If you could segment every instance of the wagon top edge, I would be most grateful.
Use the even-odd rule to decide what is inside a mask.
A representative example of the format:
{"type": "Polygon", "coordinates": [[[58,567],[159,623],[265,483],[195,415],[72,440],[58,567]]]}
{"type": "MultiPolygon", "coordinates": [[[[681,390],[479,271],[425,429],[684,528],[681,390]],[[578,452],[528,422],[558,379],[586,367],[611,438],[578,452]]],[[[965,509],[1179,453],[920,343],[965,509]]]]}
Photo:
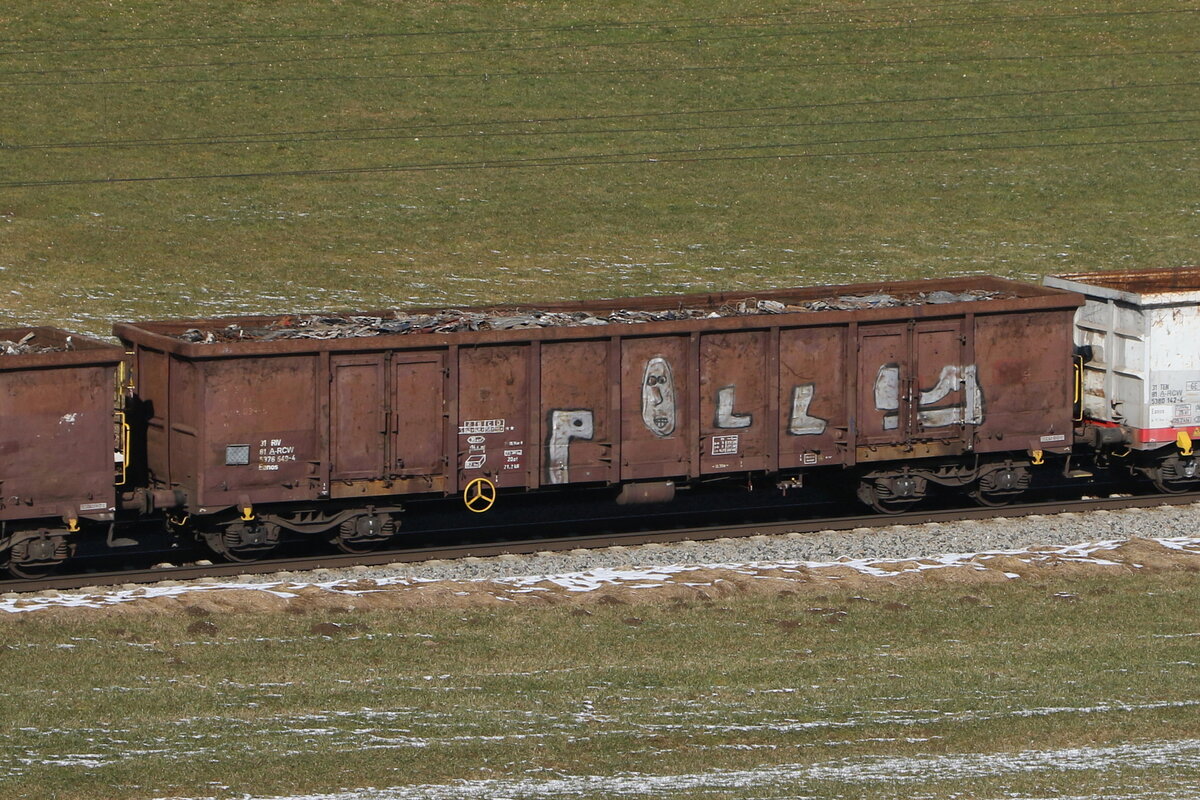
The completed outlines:
{"type": "Polygon", "coordinates": [[[0,329],[0,371],[46,367],[97,364],[114,364],[124,359],[124,350],[116,345],[93,338],[50,326],[25,326],[0,329]]]}
{"type": "Polygon", "coordinates": [[[539,340],[626,337],[844,324],[854,321],[879,322],[918,318],[1026,312],[1034,309],[1075,308],[1084,302],[1077,293],[989,276],[969,276],[956,278],[704,294],[666,295],[542,304],[463,307],[452,309],[429,307],[385,311],[325,314],[264,315],[120,323],[113,332],[124,341],[192,358],[313,352],[317,350],[412,349],[539,340]],[[358,326],[363,332],[344,334],[324,330],[334,324],[358,326]],[[461,328],[461,324],[479,324],[476,328],[461,328]]]}
{"type": "Polygon", "coordinates": [[[1087,296],[1124,301],[1141,307],[1187,305],[1200,303],[1200,266],[1186,266],[1174,268],[1106,271],[1065,274],[1045,277],[1045,286],[1078,292],[1087,296]]]}

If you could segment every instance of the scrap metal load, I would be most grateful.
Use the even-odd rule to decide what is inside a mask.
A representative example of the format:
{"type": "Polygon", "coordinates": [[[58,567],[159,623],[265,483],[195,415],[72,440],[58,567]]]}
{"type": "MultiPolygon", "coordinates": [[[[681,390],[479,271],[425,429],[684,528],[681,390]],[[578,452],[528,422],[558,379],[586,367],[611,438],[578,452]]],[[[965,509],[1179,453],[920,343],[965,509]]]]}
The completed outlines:
{"type": "Polygon", "coordinates": [[[0,355],[26,355],[65,351],[69,351],[74,349],[73,337],[64,333],[61,341],[50,344],[37,340],[37,331],[30,330],[17,339],[15,335],[19,330],[9,331],[5,334],[15,337],[10,339],[0,339],[0,355]]]}
{"type": "Polygon", "coordinates": [[[387,315],[328,315],[286,316],[257,327],[234,323],[219,329],[190,328],[177,336],[184,341],[208,344],[254,339],[258,340],[355,338],[397,334],[459,333],[471,331],[516,330],[549,327],[592,326],[694,320],[758,315],[839,310],[856,310],[1004,299],[1005,292],[975,289],[959,292],[940,290],[904,294],[876,293],[868,295],[846,295],[788,303],[770,299],[747,298],[715,309],[688,307],[664,310],[617,309],[608,312],[505,309],[477,310],[450,309],[426,313],[393,312],[387,315]]]}

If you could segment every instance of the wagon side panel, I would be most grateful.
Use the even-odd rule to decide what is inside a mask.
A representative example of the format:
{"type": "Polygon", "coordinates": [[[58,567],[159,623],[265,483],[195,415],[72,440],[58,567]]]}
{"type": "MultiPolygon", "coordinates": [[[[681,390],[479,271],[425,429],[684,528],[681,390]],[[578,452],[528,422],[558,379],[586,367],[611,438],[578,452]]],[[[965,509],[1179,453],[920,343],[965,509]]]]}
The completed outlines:
{"type": "Polygon", "coordinates": [[[531,440],[529,398],[531,364],[528,344],[460,348],[458,352],[458,427],[456,459],[460,485],[465,485],[478,478],[486,478],[502,488],[525,486],[529,477],[531,440]]]}
{"type": "Polygon", "coordinates": [[[910,435],[913,441],[922,445],[927,453],[959,453],[969,449],[971,432],[979,420],[975,398],[976,366],[968,362],[966,351],[969,338],[964,332],[964,317],[956,316],[948,319],[916,321],[912,330],[912,357],[914,382],[911,387],[909,401],[912,406],[910,435]]]}
{"type": "Polygon", "coordinates": [[[0,440],[0,520],[99,514],[114,511],[113,462],[114,445],[113,412],[115,366],[83,366],[0,372],[0,419],[4,420],[0,440]]]}
{"type": "Polygon", "coordinates": [[[857,461],[887,460],[905,457],[910,425],[909,387],[912,381],[909,330],[906,324],[862,325],[858,333],[857,391],[855,401],[855,414],[857,425],[857,461]]]}
{"type": "Polygon", "coordinates": [[[690,338],[686,336],[661,336],[623,339],[621,350],[621,480],[631,480],[687,476],[695,443],[689,441],[688,432],[697,411],[692,408],[690,354],[690,338]]]}
{"type": "Polygon", "coordinates": [[[1064,450],[1072,443],[1074,387],[1072,367],[1072,313],[1069,309],[1012,314],[979,316],[975,320],[975,338],[981,423],[978,427],[976,449],[982,453],[1015,450],[1064,450]]]}
{"type": "Polygon", "coordinates": [[[847,326],[838,326],[785,329],[780,332],[779,357],[778,407],[779,467],[784,469],[844,463],[850,419],[847,401],[847,388],[852,367],[847,355],[847,326]]]}
{"type": "Polygon", "coordinates": [[[381,479],[385,470],[388,409],[385,399],[386,365],[382,353],[333,355],[330,362],[330,460],[331,480],[335,483],[381,479]]]}
{"type": "MultiPolygon", "coordinates": [[[[218,360],[196,363],[196,372],[203,385],[191,387],[191,393],[204,419],[204,427],[198,427],[197,452],[188,459],[202,470],[195,483],[195,506],[220,506],[245,502],[270,503],[312,497],[317,483],[321,439],[317,379],[320,372],[317,354],[218,360]]],[[[171,462],[175,465],[181,454],[173,449],[171,462]]]]}
{"type": "Polygon", "coordinates": [[[134,351],[134,371],[136,402],[128,408],[135,431],[144,431],[144,440],[141,444],[142,460],[146,467],[151,485],[163,488],[170,484],[168,423],[170,395],[168,389],[168,380],[171,358],[163,352],[138,346],[134,351]]]}
{"type": "Polygon", "coordinates": [[[540,413],[541,446],[543,450],[540,483],[549,485],[616,480],[612,459],[613,447],[613,432],[610,420],[610,389],[608,380],[611,344],[607,341],[572,341],[543,343],[540,349],[540,413]]]}
{"type": "Polygon", "coordinates": [[[169,442],[169,458],[170,478],[172,485],[185,487],[194,492],[200,485],[199,479],[205,465],[200,463],[199,456],[203,448],[202,441],[205,420],[203,398],[196,396],[203,386],[198,383],[202,378],[194,362],[176,360],[171,366],[168,381],[171,398],[167,434],[169,442]]]}
{"type": "Polygon", "coordinates": [[[770,332],[754,331],[703,334],[700,344],[699,451],[701,471],[706,474],[767,469],[768,464],[768,443],[773,427],[769,411],[769,374],[772,367],[768,353],[770,332]]]}
{"type": "Polygon", "coordinates": [[[392,427],[388,477],[397,494],[444,491],[449,460],[445,452],[447,378],[444,353],[439,351],[396,352],[392,367],[393,378],[391,407],[392,427]]]}

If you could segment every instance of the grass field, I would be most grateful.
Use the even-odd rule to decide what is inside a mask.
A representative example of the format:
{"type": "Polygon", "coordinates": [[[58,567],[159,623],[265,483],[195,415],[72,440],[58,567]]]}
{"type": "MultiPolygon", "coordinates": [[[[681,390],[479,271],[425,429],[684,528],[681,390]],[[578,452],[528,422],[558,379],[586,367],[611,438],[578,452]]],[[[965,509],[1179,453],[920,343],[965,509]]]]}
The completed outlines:
{"type": "Polygon", "coordinates": [[[113,4],[52,0],[0,12],[0,324],[47,322],[105,334],[114,318],[590,297],[985,272],[1027,278],[1054,271],[1194,263],[1200,228],[1197,55],[1200,23],[1194,3],[1085,0],[1065,7],[1023,0],[912,3],[648,2],[573,3],[197,2],[169,6],[135,0],[113,4]]]}
{"type": "MultiPolygon", "coordinates": [[[[0,10],[0,325],[49,324],[105,335],[116,319],[432,304],[463,305],[987,273],[1031,279],[1049,272],[1194,264],[1200,235],[1200,81],[1196,80],[1200,17],[1194,2],[996,0],[795,4],[763,0],[465,3],[371,1],[151,3],[47,0],[0,10]]],[[[0,627],[0,797],[75,800],[268,796],[347,791],[334,800],[433,798],[1091,798],[1200,797],[1195,575],[1009,585],[971,591],[938,586],[815,600],[826,614],[793,597],[572,613],[567,608],[340,614],[331,636],[323,616],[166,617],[77,623],[28,618],[0,627]]]]}
{"type": "Polygon", "coordinates": [[[469,798],[1045,798],[1194,798],[1200,781],[1200,706],[1197,698],[1196,609],[1200,594],[1195,572],[1152,576],[1025,580],[978,586],[931,583],[908,589],[884,585],[814,597],[792,593],[658,604],[488,608],[234,616],[188,614],[79,619],[28,614],[1,626],[6,683],[0,691],[5,723],[0,734],[0,797],[65,799],[311,797],[369,800],[469,798]]]}

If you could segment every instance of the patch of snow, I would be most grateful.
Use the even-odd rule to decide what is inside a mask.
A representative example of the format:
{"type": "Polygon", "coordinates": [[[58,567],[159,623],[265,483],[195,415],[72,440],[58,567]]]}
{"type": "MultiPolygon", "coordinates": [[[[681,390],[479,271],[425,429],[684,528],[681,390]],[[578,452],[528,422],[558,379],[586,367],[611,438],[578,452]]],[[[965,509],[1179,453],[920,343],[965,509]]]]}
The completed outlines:
{"type": "MultiPolygon", "coordinates": [[[[865,755],[813,764],[782,764],[743,770],[715,770],[675,775],[625,773],[614,775],[561,775],[551,778],[523,778],[460,780],[449,784],[368,788],[327,793],[262,797],[257,800],[473,800],[499,798],[510,800],[537,800],[541,798],[598,797],[686,797],[698,794],[744,796],[743,792],[791,786],[818,789],[814,784],[900,784],[915,788],[924,783],[1023,774],[1050,775],[1078,772],[1111,772],[1169,768],[1194,769],[1200,766],[1200,738],[1131,744],[993,753],[927,754],[906,757],[865,755]]],[[[1153,796],[1140,793],[1105,792],[1106,800],[1133,800],[1153,796]]],[[[1200,799],[1200,789],[1186,789],[1172,796],[1178,800],[1200,799]]],[[[163,797],[154,800],[213,800],[217,798],[163,797]]],[[[1077,800],[1093,800],[1093,796],[1079,796],[1077,800]]]]}
{"type": "MultiPolygon", "coordinates": [[[[543,592],[555,588],[576,594],[617,586],[629,589],[650,589],[673,583],[696,587],[711,586],[723,579],[688,580],[689,574],[709,570],[726,570],[754,578],[767,571],[800,573],[834,567],[849,568],[867,576],[893,578],[902,574],[949,568],[962,568],[986,571],[989,557],[1013,556],[1032,564],[1049,561],[1106,566],[1122,563],[1104,558],[1104,553],[1124,544],[1126,540],[1109,540],[1061,546],[942,554],[937,556],[903,559],[848,559],[833,561],[754,561],[735,563],[676,564],[625,568],[599,568],[579,572],[468,579],[464,582],[490,583],[511,594],[543,592]]],[[[58,607],[102,608],[136,600],[233,589],[264,592],[279,598],[294,599],[302,588],[314,587],[349,596],[361,596],[392,586],[410,586],[438,582],[436,578],[394,576],[369,579],[360,577],[321,581],[238,582],[203,584],[150,585],[133,589],[110,589],[88,594],[66,591],[49,596],[13,596],[0,600],[0,612],[19,613],[58,607]],[[373,582],[375,586],[363,588],[364,582],[373,582]]],[[[1173,537],[1152,539],[1164,547],[1183,552],[1200,551],[1200,537],[1173,537]]],[[[1018,578],[1017,573],[1003,572],[1008,578],[1018,578]]]]}

